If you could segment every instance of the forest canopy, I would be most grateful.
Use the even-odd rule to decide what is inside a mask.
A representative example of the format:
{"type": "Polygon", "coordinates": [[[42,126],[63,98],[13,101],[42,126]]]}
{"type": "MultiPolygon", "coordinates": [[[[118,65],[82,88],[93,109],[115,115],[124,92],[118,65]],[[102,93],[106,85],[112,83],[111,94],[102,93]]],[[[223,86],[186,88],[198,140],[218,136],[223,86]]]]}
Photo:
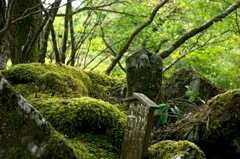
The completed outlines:
{"type": "Polygon", "coordinates": [[[239,35],[240,31],[239,22],[239,3],[233,0],[229,1],[211,0],[165,0],[161,1],[153,0],[144,1],[140,0],[103,0],[99,1],[95,0],[89,0],[85,1],[77,0],[71,0],[63,1],[59,0],[51,1],[42,1],[36,0],[23,3],[15,0],[1,1],[0,27],[1,53],[0,51],[2,69],[6,68],[4,63],[8,60],[14,65],[20,63],[39,62],[43,63],[47,62],[70,65],[88,70],[92,70],[96,69],[115,76],[125,76],[125,59],[129,56],[142,48],[146,48],[151,52],[160,56],[164,59],[164,79],[168,77],[174,72],[186,67],[191,66],[204,74],[220,86],[228,88],[238,88],[239,72],[239,35]]]}

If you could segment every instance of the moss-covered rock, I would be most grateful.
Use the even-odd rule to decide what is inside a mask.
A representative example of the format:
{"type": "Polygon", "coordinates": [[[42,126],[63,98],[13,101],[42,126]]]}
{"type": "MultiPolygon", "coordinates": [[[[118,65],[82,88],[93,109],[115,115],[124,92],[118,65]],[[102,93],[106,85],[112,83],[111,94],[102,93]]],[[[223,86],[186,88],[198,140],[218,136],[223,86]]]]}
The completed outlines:
{"type": "Polygon", "coordinates": [[[34,108],[20,95],[16,92],[6,80],[0,77],[0,135],[0,158],[9,159],[15,158],[20,159],[27,159],[40,158],[44,159],[55,158],[66,158],[73,159],[77,158],[74,151],[66,142],[63,138],[61,138],[60,134],[53,129],[49,123],[45,121],[41,114],[34,108]]]}
{"type": "Polygon", "coordinates": [[[202,150],[200,150],[198,146],[186,140],[181,141],[163,140],[165,141],[161,141],[149,147],[149,158],[152,159],[187,159],[191,158],[198,159],[204,159],[205,157],[205,156],[202,150]]]}
{"type": "MultiPolygon", "coordinates": [[[[88,155],[88,159],[115,159],[119,158],[119,149],[116,145],[114,146],[110,137],[108,136],[103,134],[89,133],[82,133],[73,138],[69,138],[68,141],[76,150],[83,150],[83,148],[84,148],[88,155]]],[[[82,154],[82,151],[79,153],[82,154]]]]}
{"type": "MultiPolygon", "coordinates": [[[[194,91],[199,93],[198,97],[204,101],[206,102],[210,99],[218,94],[222,93],[226,90],[224,90],[216,86],[215,84],[193,68],[189,67],[191,68],[185,69],[185,68],[179,71],[174,73],[164,84],[163,86],[162,95],[163,101],[167,101],[170,99],[183,98],[187,99],[190,97],[186,97],[187,88],[185,87],[187,86],[191,87],[194,91]]],[[[197,101],[193,101],[198,104],[204,104],[200,101],[196,100],[197,101]]],[[[185,105],[187,104],[182,104],[185,105]]]]}
{"type": "Polygon", "coordinates": [[[103,99],[101,100],[107,101],[113,103],[117,103],[121,101],[121,99],[125,97],[125,95],[122,91],[123,85],[124,80],[119,78],[115,78],[105,75],[105,74],[94,71],[90,71],[92,72],[85,72],[88,74],[91,79],[93,84],[91,88],[90,89],[90,96],[94,98],[103,99]]]}
{"type": "Polygon", "coordinates": [[[82,97],[80,98],[72,98],[67,100],[52,98],[47,99],[49,100],[43,99],[34,99],[30,101],[57,130],[62,133],[68,136],[73,137],[82,132],[92,132],[92,131],[96,133],[105,134],[112,138],[113,144],[120,144],[123,136],[123,131],[126,121],[126,115],[118,110],[116,106],[106,102],[88,97],[82,97]]]}
{"type": "Polygon", "coordinates": [[[61,66],[50,64],[30,63],[32,64],[22,64],[16,65],[12,67],[7,70],[2,72],[6,78],[10,81],[23,96],[27,98],[30,94],[28,93],[41,93],[48,94],[52,93],[56,96],[65,97],[79,97],[83,95],[88,95],[88,89],[91,84],[91,81],[87,74],[85,74],[82,70],[72,67],[63,65],[61,66]]]}
{"type": "Polygon", "coordinates": [[[205,153],[208,158],[218,158],[222,159],[227,158],[240,158],[240,126],[239,128],[240,122],[240,89],[237,89],[218,95],[211,99],[205,107],[198,112],[192,115],[186,120],[174,126],[172,124],[170,132],[167,132],[168,139],[182,140],[186,139],[192,141],[198,145],[205,153]]]}

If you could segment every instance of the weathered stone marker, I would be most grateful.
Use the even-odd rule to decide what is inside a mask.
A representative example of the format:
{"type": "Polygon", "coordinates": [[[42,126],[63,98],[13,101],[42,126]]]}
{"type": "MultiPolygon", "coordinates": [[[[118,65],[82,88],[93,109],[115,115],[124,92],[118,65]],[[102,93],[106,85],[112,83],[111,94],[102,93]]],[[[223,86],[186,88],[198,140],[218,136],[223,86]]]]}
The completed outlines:
{"type": "Polygon", "coordinates": [[[135,53],[126,59],[127,82],[127,84],[128,97],[130,97],[133,95],[133,92],[143,93],[144,94],[149,98],[158,104],[159,104],[161,97],[162,76],[162,72],[163,66],[161,57],[157,55],[150,53],[147,49],[143,48],[143,49],[135,53]]]}
{"type": "Polygon", "coordinates": [[[125,99],[124,101],[129,102],[130,102],[128,115],[127,118],[127,123],[126,127],[124,131],[124,137],[121,154],[121,159],[142,159],[147,153],[152,127],[152,122],[154,114],[154,110],[159,107],[155,104],[155,103],[143,94],[141,93],[133,93],[133,96],[125,99]]]}

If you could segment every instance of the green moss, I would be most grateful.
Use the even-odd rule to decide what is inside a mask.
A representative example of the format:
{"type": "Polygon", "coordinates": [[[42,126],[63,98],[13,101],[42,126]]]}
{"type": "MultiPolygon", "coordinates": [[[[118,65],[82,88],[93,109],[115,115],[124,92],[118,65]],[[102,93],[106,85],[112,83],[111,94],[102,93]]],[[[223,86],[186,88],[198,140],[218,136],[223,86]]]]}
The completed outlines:
{"type": "Polygon", "coordinates": [[[123,79],[119,78],[114,78],[98,72],[93,71],[91,72],[86,72],[89,76],[91,79],[93,84],[91,88],[90,89],[90,94],[92,97],[100,99],[111,102],[111,103],[115,103],[122,99],[124,96],[121,91],[122,91],[123,83],[123,79]]]}
{"type": "Polygon", "coordinates": [[[75,138],[68,139],[68,141],[76,150],[80,150],[86,152],[87,152],[88,156],[86,157],[93,159],[97,159],[101,158],[102,159],[113,159],[118,158],[119,152],[118,148],[111,143],[112,142],[110,138],[106,135],[99,134],[93,133],[80,133],[82,134],[78,134],[75,138]]]}
{"type": "Polygon", "coordinates": [[[197,145],[186,140],[181,141],[177,141],[165,140],[150,146],[149,149],[149,158],[151,159],[157,158],[166,159],[170,159],[178,156],[184,159],[192,158],[197,159],[204,159],[205,157],[204,153],[199,149],[197,145]]]}
{"type": "Polygon", "coordinates": [[[83,97],[81,98],[73,98],[66,100],[57,99],[53,98],[47,100],[45,99],[32,99],[31,102],[43,115],[57,130],[68,136],[73,137],[80,133],[85,132],[92,132],[92,131],[96,133],[105,134],[112,138],[113,143],[118,145],[121,141],[123,136],[123,131],[126,121],[126,115],[118,110],[116,106],[106,102],[87,97],[83,97]]]}
{"type": "Polygon", "coordinates": [[[38,90],[38,89],[34,83],[29,83],[27,84],[19,84],[15,85],[15,89],[23,96],[26,98],[28,98],[28,96],[32,94],[37,92],[38,90]]]}
{"type": "Polygon", "coordinates": [[[7,70],[2,72],[8,80],[15,84],[16,89],[22,93],[27,98],[32,92],[36,93],[38,92],[48,94],[53,93],[57,96],[64,97],[78,97],[84,95],[88,95],[88,90],[91,85],[91,81],[87,74],[85,74],[82,70],[74,68],[75,67],[65,66],[66,65],[61,66],[50,64],[30,63],[32,64],[22,64],[16,65],[12,67],[7,70]]]}
{"type": "Polygon", "coordinates": [[[240,115],[239,117],[240,111],[240,102],[239,104],[240,98],[240,89],[229,91],[227,92],[222,94],[215,97],[210,101],[209,101],[207,109],[208,109],[209,113],[209,117],[210,117],[208,130],[205,135],[209,138],[216,138],[220,136],[228,140],[228,139],[232,140],[233,137],[236,136],[236,132],[240,131],[240,128],[238,128],[238,124],[240,123],[240,115]]]}

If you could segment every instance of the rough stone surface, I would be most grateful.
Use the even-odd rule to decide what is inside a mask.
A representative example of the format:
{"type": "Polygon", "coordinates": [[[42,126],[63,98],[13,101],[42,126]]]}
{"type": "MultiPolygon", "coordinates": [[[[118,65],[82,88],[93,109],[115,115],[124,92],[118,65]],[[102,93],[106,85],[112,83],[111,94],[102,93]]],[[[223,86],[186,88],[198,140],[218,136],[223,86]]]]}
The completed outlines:
{"type": "MultiPolygon", "coordinates": [[[[222,93],[225,91],[224,90],[218,87],[212,82],[208,79],[196,71],[195,70],[195,69],[191,67],[187,69],[185,69],[185,68],[175,73],[164,83],[163,88],[163,93],[162,95],[163,101],[167,101],[172,99],[181,98],[186,98],[185,94],[187,90],[186,86],[190,86],[194,90],[199,92],[199,98],[206,102],[207,101],[218,94],[222,93]]],[[[201,102],[197,102],[197,104],[202,104],[201,102]]]]}
{"type": "Polygon", "coordinates": [[[162,63],[162,59],[158,56],[151,53],[146,49],[142,49],[134,54],[127,58],[126,62],[127,74],[127,79],[128,97],[132,96],[133,92],[142,93],[152,100],[158,104],[161,95],[162,75],[162,70],[163,66],[162,63]]]}
{"type": "Polygon", "coordinates": [[[33,107],[19,94],[15,90],[3,77],[0,77],[0,141],[0,158],[9,159],[15,158],[20,159],[29,159],[40,158],[44,159],[55,158],[67,158],[72,159],[76,158],[74,154],[73,149],[67,145],[67,144],[45,119],[42,116],[37,110],[33,107]]]}

